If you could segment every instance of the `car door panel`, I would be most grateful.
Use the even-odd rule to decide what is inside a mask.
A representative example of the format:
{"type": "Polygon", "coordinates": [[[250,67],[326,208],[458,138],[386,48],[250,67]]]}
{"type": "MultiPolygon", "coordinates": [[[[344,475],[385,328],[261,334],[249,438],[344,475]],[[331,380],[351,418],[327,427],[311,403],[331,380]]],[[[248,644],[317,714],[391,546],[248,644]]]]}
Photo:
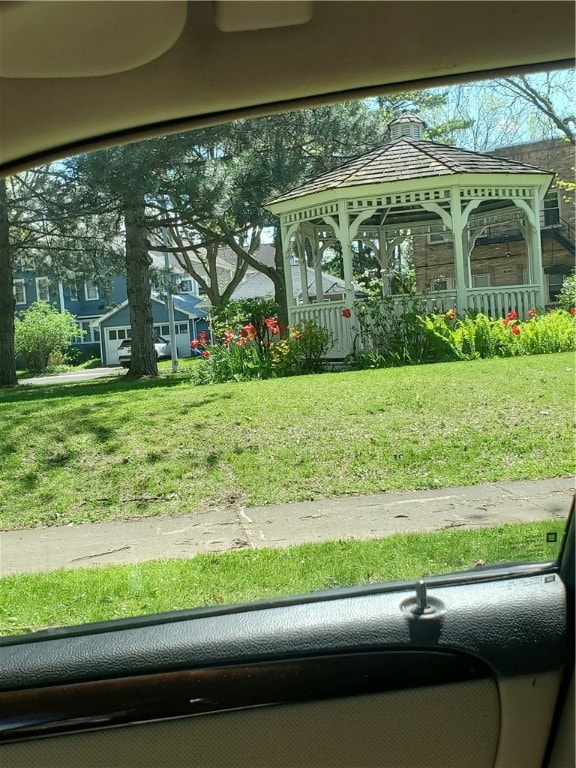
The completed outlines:
{"type": "Polygon", "coordinates": [[[24,766],[41,754],[41,765],[73,765],[79,754],[92,755],[82,765],[271,765],[271,753],[276,765],[440,765],[539,766],[544,754],[564,666],[568,659],[565,588],[555,566],[514,566],[431,579],[424,599],[429,607],[422,612],[414,584],[366,587],[224,609],[205,609],[132,622],[118,622],[80,630],[56,630],[52,638],[37,636],[31,642],[5,641],[0,658],[0,733],[7,742],[0,747],[1,765],[24,766]],[[175,746],[166,763],[166,744],[175,746]],[[94,733],[75,733],[91,727],[94,733]]]}

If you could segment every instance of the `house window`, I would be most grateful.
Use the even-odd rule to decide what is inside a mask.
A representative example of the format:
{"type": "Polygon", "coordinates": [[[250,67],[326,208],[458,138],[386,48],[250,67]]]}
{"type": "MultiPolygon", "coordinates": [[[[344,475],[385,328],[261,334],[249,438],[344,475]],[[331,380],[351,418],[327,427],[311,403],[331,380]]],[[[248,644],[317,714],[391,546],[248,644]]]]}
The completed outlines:
{"type": "Polygon", "coordinates": [[[78,284],[77,282],[73,282],[68,285],[69,299],[72,301],[79,301],[79,295],[78,284]]]}
{"type": "Polygon", "coordinates": [[[92,281],[87,281],[85,284],[85,296],[86,300],[99,300],[99,289],[97,285],[92,281]]]}
{"type": "Polygon", "coordinates": [[[48,278],[44,277],[39,277],[41,278],[36,278],[36,290],[37,300],[43,302],[50,302],[50,282],[48,278]]]}
{"type": "Polygon", "coordinates": [[[477,288],[482,288],[490,286],[490,274],[479,274],[472,276],[472,287],[477,288]]]}
{"type": "Polygon", "coordinates": [[[552,303],[556,302],[564,281],[566,278],[566,274],[560,272],[546,275],[547,279],[547,285],[548,301],[552,303]]]}
{"type": "Polygon", "coordinates": [[[114,341],[112,340],[117,340],[117,331],[115,330],[110,329],[108,332],[109,340],[114,341]]]}
{"type": "Polygon", "coordinates": [[[442,277],[437,279],[436,279],[431,282],[431,291],[440,291],[455,290],[455,278],[448,278],[442,277]]]}
{"type": "Polygon", "coordinates": [[[13,283],[13,291],[16,303],[17,304],[26,304],[26,290],[24,280],[15,280],[13,283]]]}
{"type": "Polygon", "coordinates": [[[179,334],[187,334],[188,332],[188,323],[181,323],[176,325],[176,332],[179,334]]]}
{"type": "Polygon", "coordinates": [[[444,233],[438,232],[436,233],[432,233],[428,234],[427,239],[429,244],[432,245],[446,243],[452,243],[452,236],[448,233],[444,233]]]}
{"type": "Polygon", "coordinates": [[[542,215],[543,219],[542,224],[544,226],[552,226],[559,223],[560,219],[559,194],[557,190],[554,190],[547,193],[544,198],[542,215]]]}

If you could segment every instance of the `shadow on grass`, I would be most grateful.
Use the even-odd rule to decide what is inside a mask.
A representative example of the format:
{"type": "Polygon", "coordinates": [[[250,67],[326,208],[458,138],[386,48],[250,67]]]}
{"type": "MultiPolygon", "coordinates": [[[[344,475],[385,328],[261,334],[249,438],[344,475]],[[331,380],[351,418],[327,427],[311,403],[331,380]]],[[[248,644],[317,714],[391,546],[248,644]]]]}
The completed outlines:
{"type": "MultiPolygon", "coordinates": [[[[123,376],[118,377],[78,382],[69,382],[56,384],[22,385],[12,388],[0,389],[0,403],[31,402],[62,398],[87,397],[94,395],[116,394],[124,392],[157,389],[165,389],[188,383],[188,377],[161,377],[157,379],[146,379],[134,380],[123,376]]],[[[226,391],[221,393],[211,393],[206,395],[194,405],[200,407],[211,403],[217,400],[231,399],[232,395],[226,391]]]]}

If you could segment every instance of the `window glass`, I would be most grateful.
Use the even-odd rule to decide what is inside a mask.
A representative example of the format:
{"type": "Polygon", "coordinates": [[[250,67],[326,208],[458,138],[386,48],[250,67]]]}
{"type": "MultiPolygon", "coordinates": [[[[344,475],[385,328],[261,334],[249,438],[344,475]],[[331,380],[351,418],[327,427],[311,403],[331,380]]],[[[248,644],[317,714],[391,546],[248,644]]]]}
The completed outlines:
{"type": "MultiPolygon", "coordinates": [[[[20,633],[47,627],[357,585],[419,578],[511,562],[553,560],[559,552],[572,491],[575,309],[568,279],[573,267],[573,146],[536,106],[527,104],[521,120],[508,91],[492,81],[321,107],[132,144],[129,158],[120,147],[61,160],[52,167],[56,194],[79,204],[98,199],[99,208],[75,224],[74,268],[84,282],[69,284],[65,298],[82,300],[77,321],[87,334],[71,352],[67,341],[42,364],[52,373],[66,368],[68,380],[0,390],[0,446],[9,446],[0,465],[0,588],[0,633],[20,633]],[[123,378],[121,341],[171,335],[162,293],[171,280],[183,293],[174,299],[178,340],[178,371],[168,359],[131,360],[140,375],[123,378]],[[128,237],[133,219],[118,209],[120,197],[107,193],[123,179],[140,198],[146,226],[128,237]],[[125,252],[134,243],[147,243],[129,264],[143,266],[140,298],[128,297],[125,252]],[[98,318],[106,330],[101,344],[105,374],[99,379],[84,358],[100,352],[98,318]],[[541,197],[552,172],[567,186],[541,197]],[[33,560],[18,532],[38,537],[33,560]],[[166,267],[164,253],[174,260],[172,273],[166,267]]],[[[19,334],[26,302],[60,299],[45,274],[70,277],[71,255],[38,243],[33,253],[17,253],[14,287],[19,334]]],[[[556,73],[529,81],[564,115],[571,106],[568,75],[556,73]]],[[[37,199],[32,212],[49,227],[53,208],[37,199]]],[[[8,204],[21,215],[22,195],[8,204]]]]}
{"type": "Polygon", "coordinates": [[[43,302],[50,302],[50,282],[48,278],[41,277],[43,278],[36,278],[36,284],[37,300],[43,302]]]}
{"type": "Polygon", "coordinates": [[[26,291],[25,284],[23,280],[15,280],[13,283],[13,290],[15,299],[17,304],[26,304],[26,291]]]}
{"type": "Polygon", "coordinates": [[[85,295],[87,300],[95,300],[99,299],[99,289],[96,283],[88,280],[85,284],[85,295]]]}

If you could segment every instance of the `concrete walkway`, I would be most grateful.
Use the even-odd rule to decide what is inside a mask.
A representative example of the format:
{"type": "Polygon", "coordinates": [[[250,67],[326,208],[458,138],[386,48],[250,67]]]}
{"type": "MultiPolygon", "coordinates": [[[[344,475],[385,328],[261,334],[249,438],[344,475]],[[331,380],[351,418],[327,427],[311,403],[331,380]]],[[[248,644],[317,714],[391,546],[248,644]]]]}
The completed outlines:
{"type": "Polygon", "coordinates": [[[145,561],[153,559],[187,557],[204,552],[220,552],[243,548],[284,547],[300,543],[344,539],[367,539],[383,537],[398,533],[486,527],[502,524],[567,518],[574,489],[574,477],[547,480],[506,482],[466,487],[348,497],[309,502],[234,509],[219,509],[187,516],[146,518],[136,520],[20,530],[0,533],[0,575],[145,561]]]}
{"type": "Polygon", "coordinates": [[[17,384],[24,385],[40,385],[69,383],[85,381],[119,374],[125,370],[120,367],[100,367],[96,368],[79,370],[56,374],[20,379],[17,384]]]}

